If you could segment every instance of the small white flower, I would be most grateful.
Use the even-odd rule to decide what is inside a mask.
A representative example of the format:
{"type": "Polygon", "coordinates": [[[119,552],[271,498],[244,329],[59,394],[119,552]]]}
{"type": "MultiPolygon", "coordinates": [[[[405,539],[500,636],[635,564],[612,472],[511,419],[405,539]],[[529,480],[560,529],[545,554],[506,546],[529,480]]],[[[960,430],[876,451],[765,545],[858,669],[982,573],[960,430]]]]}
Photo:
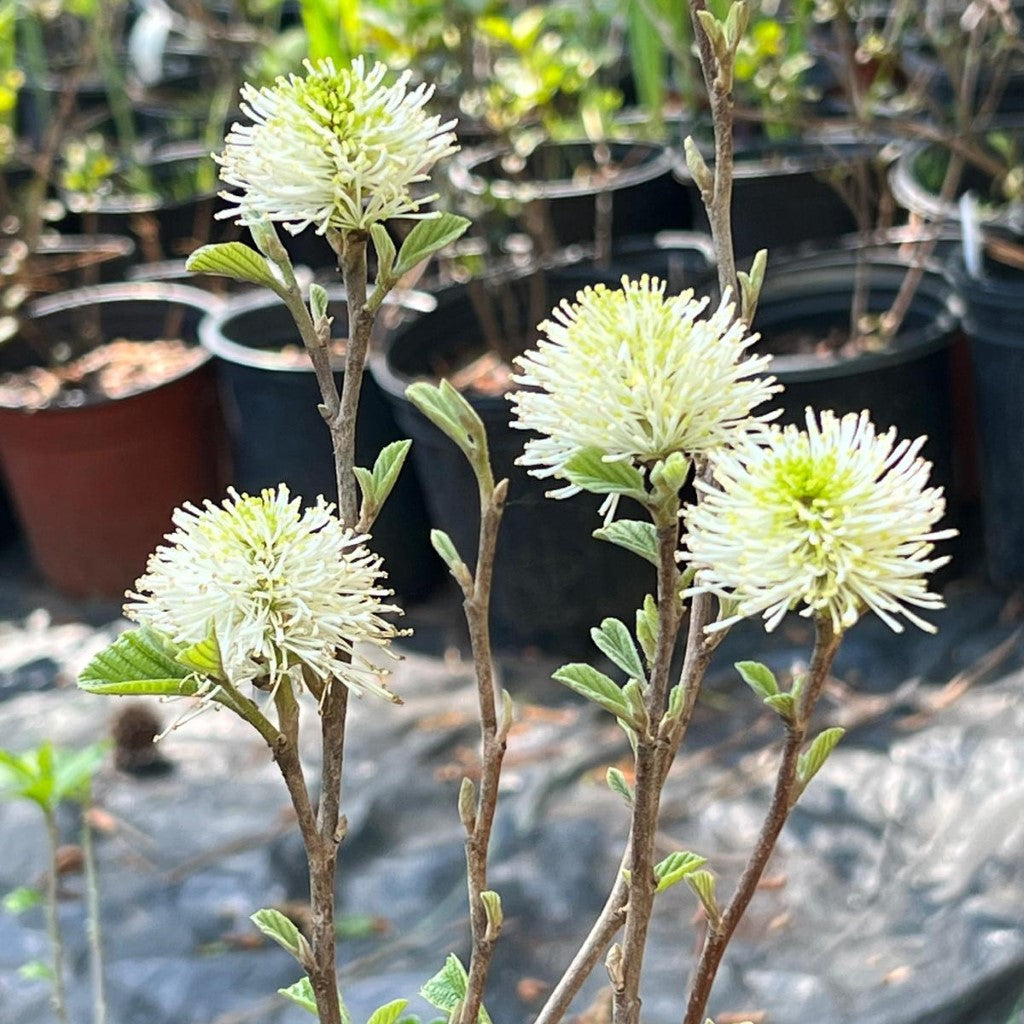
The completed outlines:
{"type": "Polygon", "coordinates": [[[943,599],[927,590],[926,575],[950,560],[933,556],[934,542],[955,535],[956,530],[933,530],[946,508],[941,488],[927,487],[931,464],[917,456],[926,438],[896,442],[895,428],[878,435],[866,412],[839,417],[823,411],[819,422],[808,408],[806,433],[793,426],[771,429],[764,438],[714,458],[714,487],[698,480],[701,502],[685,511],[689,552],[682,555],[696,570],[695,587],[728,599],[732,615],[710,628],[722,628],[748,615],[762,614],[770,631],[789,610],[800,608],[804,616],[828,616],[837,632],[852,626],[866,609],[876,612],[895,632],[903,631],[896,614],[933,633],[934,628],[910,608],[938,609],[943,599]]]}
{"type": "Polygon", "coordinates": [[[260,89],[244,84],[242,110],[253,124],[234,124],[225,140],[225,150],[217,159],[222,180],[239,191],[221,193],[235,208],[218,213],[218,217],[238,216],[241,221],[265,218],[282,223],[294,234],[314,224],[317,232],[363,229],[393,217],[430,217],[418,209],[437,195],[413,198],[410,186],[429,180],[429,171],[438,160],[456,151],[453,120],[442,125],[438,116],[427,116],[423,109],[434,89],[423,84],[409,92],[407,70],[392,86],[383,85],[387,66],[378,62],[367,73],[362,57],[355,58],[349,68],[336,70],[331,60],[305,64],[306,76],[279,77],[273,86],[260,89]]]}
{"type": "Polygon", "coordinates": [[[398,701],[379,681],[384,673],[354,649],[361,642],[386,647],[399,632],[381,616],[400,610],[382,601],[392,593],[382,586],[381,558],[362,544],[367,539],[345,528],[321,496],[314,507],[302,509],[300,499],[290,499],[288,488],[284,484],[257,497],[232,492],[220,507],[207,500],[202,510],[188,503],[173,513],[176,529],[149,559],[146,574],[138,580],[124,611],[131,619],[169,635],[177,644],[198,644],[214,632],[226,677],[235,685],[250,681],[272,688],[287,680],[300,687],[303,667],[326,685],[336,678],[355,691],[371,691],[391,701],[398,701]]]}
{"type": "MultiPolygon", "coordinates": [[[[645,275],[635,282],[623,276],[621,289],[611,290],[601,284],[579,292],[576,303],[563,302],[538,329],[546,337],[515,361],[519,372],[512,379],[524,389],[510,395],[517,418],[511,426],[541,434],[528,440],[518,462],[538,477],[565,478],[565,464],[583,449],[600,449],[607,461],[631,460],[651,464],[677,452],[689,457],[703,455],[734,442],[738,434],[771,417],[751,417],[751,411],[780,389],[772,378],[756,377],[768,367],[769,356],[743,358],[745,350],[758,339],[733,317],[733,305],[724,301],[711,317],[701,318],[708,299],[694,300],[692,291],[665,298],[665,283],[645,275]]],[[[570,484],[550,496],[569,497],[580,489],[570,484]]]]}

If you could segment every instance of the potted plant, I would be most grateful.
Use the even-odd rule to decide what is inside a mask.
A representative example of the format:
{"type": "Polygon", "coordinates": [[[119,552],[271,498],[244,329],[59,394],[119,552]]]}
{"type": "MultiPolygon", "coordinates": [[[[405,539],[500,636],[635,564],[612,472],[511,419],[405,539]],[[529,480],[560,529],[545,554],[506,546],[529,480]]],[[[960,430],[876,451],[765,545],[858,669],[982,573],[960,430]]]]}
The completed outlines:
{"type": "Polygon", "coordinates": [[[38,569],[50,583],[73,596],[116,597],[129,587],[144,567],[148,550],[166,531],[168,512],[183,501],[197,500],[217,489],[222,478],[221,420],[210,356],[197,344],[198,323],[219,301],[205,292],[177,285],[111,284],[62,293],[33,303],[18,336],[0,350],[4,373],[0,381],[0,461],[13,504],[38,569]]]}

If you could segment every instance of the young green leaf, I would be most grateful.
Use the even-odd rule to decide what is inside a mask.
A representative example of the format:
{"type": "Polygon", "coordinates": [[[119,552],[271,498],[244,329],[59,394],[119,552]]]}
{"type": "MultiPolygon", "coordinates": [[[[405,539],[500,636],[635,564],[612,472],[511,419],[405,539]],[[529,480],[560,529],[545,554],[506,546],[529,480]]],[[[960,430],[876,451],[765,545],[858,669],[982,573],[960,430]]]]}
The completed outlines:
{"type": "Polygon", "coordinates": [[[365,521],[368,528],[375,521],[396,483],[412,444],[411,440],[399,440],[391,443],[383,448],[375,461],[372,471],[359,467],[353,468],[362,496],[362,504],[360,519],[365,521]]]}
{"type": "Polygon", "coordinates": [[[200,685],[193,671],[177,659],[183,648],[175,646],[168,637],[149,627],[145,626],[123,633],[109,646],[94,657],[79,676],[78,686],[87,692],[115,695],[190,696],[196,693],[200,685]]]}
{"type": "MultiPolygon", "coordinates": [[[[465,968],[454,954],[450,954],[441,970],[424,984],[420,991],[420,995],[435,1008],[450,1014],[461,1004],[467,994],[468,978],[465,968]]],[[[491,1024],[491,1018],[482,1005],[478,1017],[478,1024],[491,1024]]]]}
{"type": "Polygon", "coordinates": [[[664,891],[677,883],[707,863],[705,858],[688,851],[678,851],[669,855],[655,866],[654,873],[657,881],[656,892],[664,891]]]}
{"type": "Polygon", "coordinates": [[[793,718],[795,706],[795,702],[792,694],[784,693],[778,693],[764,698],[762,702],[771,708],[785,721],[789,721],[793,718]]]}
{"type": "Polygon", "coordinates": [[[592,533],[594,537],[617,545],[645,559],[656,567],[659,562],[657,532],[653,523],[633,520],[616,520],[592,533]]]}
{"type": "Polygon", "coordinates": [[[626,701],[628,714],[623,720],[646,738],[650,731],[650,717],[644,699],[643,690],[639,681],[631,678],[622,688],[622,694],[626,701]]]}
{"type": "Polygon", "coordinates": [[[41,904],[44,898],[42,891],[36,888],[21,886],[9,892],[3,897],[2,904],[4,910],[8,913],[14,915],[19,915],[41,904]]]}
{"type": "Polygon", "coordinates": [[[26,980],[47,981],[52,981],[55,977],[54,972],[51,966],[40,960],[32,960],[24,964],[17,970],[20,977],[26,980]]]}
{"type": "Polygon", "coordinates": [[[778,685],[775,677],[771,670],[762,663],[751,661],[743,661],[735,663],[735,667],[744,681],[762,700],[779,693],[778,685]]]}
{"type": "Polygon", "coordinates": [[[484,906],[487,923],[485,938],[489,941],[495,940],[500,933],[503,922],[503,910],[500,896],[495,890],[481,891],[480,898],[484,906]]]}
{"type": "Polygon", "coordinates": [[[643,607],[636,612],[636,631],[637,639],[643,653],[648,666],[652,665],[655,657],[660,629],[658,610],[656,602],[652,595],[648,594],[645,598],[643,607]]]}
{"type": "Polygon", "coordinates": [[[369,1018],[367,1024],[395,1024],[400,1018],[405,1008],[408,1004],[408,1000],[404,999],[397,999],[382,1006],[375,1010],[369,1018]]]}
{"type": "Polygon", "coordinates": [[[618,718],[630,720],[630,710],[619,686],[607,676],[585,663],[572,663],[564,666],[554,673],[553,678],[587,699],[603,707],[618,718]]]}
{"type": "Polygon", "coordinates": [[[645,679],[645,672],[628,629],[620,620],[610,617],[603,620],[600,627],[591,629],[591,637],[597,648],[609,658],[615,665],[632,678],[645,679]]]}
{"type": "Polygon", "coordinates": [[[834,727],[825,730],[815,737],[807,751],[801,754],[798,760],[797,771],[797,777],[801,787],[805,787],[821,768],[833,750],[845,733],[845,729],[838,727],[834,727]]]}
{"type": "Polygon", "coordinates": [[[634,794],[632,789],[627,782],[623,773],[620,769],[613,767],[608,767],[606,775],[606,782],[610,789],[622,797],[631,807],[634,799],[634,794]]]}
{"type": "Polygon", "coordinates": [[[265,908],[254,913],[250,918],[260,931],[276,942],[296,958],[301,960],[301,953],[302,945],[305,941],[294,922],[279,911],[271,908],[265,908]]]}
{"type": "Polygon", "coordinates": [[[315,282],[310,285],[309,292],[309,301],[311,317],[314,325],[319,325],[321,321],[327,318],[328,302],[328,294],[326,289],[321,285],[315,282]]]}
{"type": "Polygon", "coordinates": [[[641,502],[645,502],[647,497],[642,474],[630,463],[624,461],[606,462],[599,449],[586,449],[579,452],[567,461],[564,467],[565,478],[573,485],[590,492],[600,494],[619,494],[635,498],[641,502]]]}
{"type": "Polygon", "coordinates": [[[64,800],[89,800],[93,778],[104,760],[109,746],[108,742],[99,742],[78,750],[71,750],[63,748],[54,748],[53,767],[54,780],[53,785],[53,795],[55,803],[64,800]]]}
{"type": "Polygon", "coordinates": [[[476,458],[479,444],[486,442],[486,435],[479,417],[467,427],[465,420],[466,414],[463,404],[468,405],[451,385],[436,387],[425,382],[417,382],[407,387],[406,396],[415,407],[458,446],[471,461],[476,458]],[[453,395],[462,401],[453,401],[453,395]]]}
{"type": "Polygon", "coordinates": [[[684,876],[687,883],[698,897],[710,921],[717,922],[720,918],[720,912],[716,897],[716,878],[709,870],[699,869],[690,872],[684,876]]]}
{"type": "Polygon", "coordinates": [[[370,232],[377,259],[377,276],[378,282],[385,282],[391,277],[396,255],[395,245],[384,225],[380,223],[375,223],[370,226],[370,232]]]}
{"type": "Polygon", "coordinates": [[[264,286],[270,288],[279,294],[283,291],[282,286],[272,271],[265,257],[245,244],[237,241],[205,245],[193,252],[186,262],[186,270],[195,273],[207,273],[264,286]]]}
{"type": "Polygon", "coordinates": [[[471,222],[466,218],[449,213],[443,213],[436,217],[418,221],[402,244],[393,273],[399,278],[420,263],[455,241],[465,233],[471,222]]]}
{"type": "Polygon", "coordinates": [[[214,627],[211,620],[206,636],[203,640],[180,651],[176,656],[176,660],[190,670],[205,676],[220,679],[224,678],[222,661],[214,627]]]}
{"type": "Polygon", "coordinates": [[[282,988],[277,990],[279,994],[306,1010],[318,1019],[318,1012],[312,986],[308,977],[304,977],[287,988],[282,988]]]}

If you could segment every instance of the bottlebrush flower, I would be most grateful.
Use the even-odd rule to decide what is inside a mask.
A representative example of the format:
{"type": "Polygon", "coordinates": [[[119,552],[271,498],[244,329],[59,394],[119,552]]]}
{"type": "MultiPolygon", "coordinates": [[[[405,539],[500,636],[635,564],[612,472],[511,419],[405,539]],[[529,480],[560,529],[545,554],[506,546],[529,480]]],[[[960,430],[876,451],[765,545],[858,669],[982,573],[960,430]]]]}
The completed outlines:
{"type": "MultiPolygon", "coordinates": [[[[644,275],[636,282],[623,277],[621,289],[612,290],[601,284],[580,291],[574,304],[564,301],[538,329],[545,337],[516,361],[518,372],[512,378],[522,389],[510,395],[516,417],[512,426],[542,435],[528,440],[519,462],[537,477],[565,478],[564,465],[581,450],[598,448],[607,460],[652,463],[677,452],[692,458],[734,443],[738,434],[769,417],[751,417],[751,411],[780,389],[772,378],[758,377],[768,366],[769,356],[743,358],[745,350],[758,339],[733,317],[733,305],[724,301],[710,317],[701,317],[708,300],[694,300],[692,290],[666,298],[664,282],[644,275]]],[[[566,498],[580,489],[569,485],[551,495],[566,498]]]]}
{"type": "Polygon", "coordinates": [[[235,208],[218,213],[218,217],[238,216],[241,221],[263,218],[281,222],[294,234],[314,224],[317,232],[363,229],[393,217],[429,218],[431,213],[419,213],[420,207],[437,196],[412,197],[411,186],[429,180],[429,171],[438,160],[456,151],[453,120],[445,124],[423,111],[434,89],[422,84],[410,92],[408,70],[391,87],[382,84],[388,68],[378,62],[367,72],[360,56],[348,67],[337,70],[330,59],[305,64],[306,76],[279,77],[273,86],[258,89],[246,83],[242,88],[242,109],[252,124],[234,124],[226,138],[223,155],[217,156],[222,180],[238,191],[221,193],[235,208]]]}
{"type": "Polygon", "coordinates": [[[874,611],[895,631],[902,632],[898,614],[931,633],[935,629],[911,608],[938,609],[943,599],[927,590],[927,575],[948,561],[948,556],[934,557],[934,542],[954,536],[956,530],[934,530],[946,507],[941,488],[927,486],[931,465],[918,456],[925,439],[896,441],[895,428],[878,435],[866,412],[839,417],[826,410],[819,419],[808,408],[805,432],[794,426],[771,429],[759,442],[753,439],[737,450],[718,453],[714,461],[714,486],[697,480],[702,500],[685,512],[688,552],[682,555],[696,570],[694,589],[713,592],[734,602],[734,614],[710,628],[722,628],[748,615],[762,614],[771,631],[789,610],[800,608],[803,616],[828,616],[836,632],[849,628],[867,610],[874,611]]]}
{"type": "Polygon", "coordinates": [[[400,610],[383,602],[392,593],[382,586],[381,558],[363,545],[364,538],[345,528],[321,496],[313,508],[300,509],[300,498],[291,499],[286,485],[254,497],[234,492],[219,506],[207,501],[202,509],[188,503],[175,511],[172,521],[177,528],[151,557],[124,609],[129,618],[167,634],[178,644],[197,644],[213,633],[218,643],[224,673],[232,683],[255,682],[271,689],[287,679],[299,686],[304,668],[325,684],[336,678],[356,692],[370,691],[390,701],[398,701],[381,683],[382,672],[355,649],[362,642],[386,648],[398,632],[382,615],[400,610]]]}

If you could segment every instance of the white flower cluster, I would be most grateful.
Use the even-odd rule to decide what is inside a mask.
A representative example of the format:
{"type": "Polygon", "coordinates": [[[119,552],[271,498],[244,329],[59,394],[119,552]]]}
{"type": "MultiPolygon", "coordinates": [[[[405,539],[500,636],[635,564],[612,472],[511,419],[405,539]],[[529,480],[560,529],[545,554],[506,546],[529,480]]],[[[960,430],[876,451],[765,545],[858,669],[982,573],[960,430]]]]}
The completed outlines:
{"type": "Polygon", "coordinates": [[[941,597],[928,592],[926,576],[949,560],[934,555],[934,542],[954,536],[955,530],[934,530],[945,509],[941,488],[927,487],[931,465],[918,455],[925,438],[897,442],[894,429],[878,435],[867,414],[838,416],[826,411],[818,418],[807,409],[805,432],[793,426],[774,428],[760,441],[751,439],[735,450],[719,452],[714,461],[714,486],[697,481],[703,499],[685,512],[688,552],[682,556],[696,568],[695,586],[733,601],[734,614],[712,628],[722,628],[743,617],[762,614],[770,631],[788,611],[800,608],[805,616],[828,616],[837,633],[853,625],[866,609],[874,612],[895,631],[903,631],[897,614],[931,632],[935,628],[911,610],[942,608],[941,597]]]}
{"type": "Polygon", "coordinates": [[[370,691],[392,702],[398,699],[381,684],[383,672],[356,650],[356,644],[366,643],[386,648],[398,630],[381,616],[400,610],[384,601],[392,593],[380,584],[384,576],[380,559],[333,514],[333,507],[319,497],[315,506],[304,509],[283,484],[256,497],[234,493],[218,507],[208,500],[202,510],[189,503],[173,513],[176,529],[153,555],[124,609],[129,618],[163,632],[178,644],[198,644],[213,633],[217,641],[224,673],[234,685],[252,681],[273,688],[285,681],[300,687],[304,668],[326,686],[335,678],[356,692],[370,691]]]}
{"type": "Polygon", "coordinates": [[[314,225],[319,235],[334,230],[359,230],[394,217],[430,217],[419,209],[437,195],[413,196],[412,187],[427,180],[434,163],[457,150],[452,121],[444,124],[423,110],[434,89],[423,84],[410,91],[408,70],[391,86],[385,86],[386,65],[377,62],[368,72],[359,56],[346,68],[336,69],[331,60],[305,64],[306,76],[279,77],[273,86],[257,89],[247,83],[242,88],[242,109],[252,124],[235,123],[227,136],[223,154],[217,156],[222,180],[238,191],[221,193],[234,207],[218,214],[219,218],[236,216],[243,222],[264,218],[281,223],[294,234],[314,225]]]}
{"type": "MultiPolygon", "coordinates": [[[[710,317],[701,317],[708,300],[695,300],[691,291],[666,298],[664,282],[645,276],[634,282],[624,277],[619,291],[599,285],[580,291],[574,304],[564,301],[538,329],[546,337],[516,361],[519,372],[512,379],[523,388],[510,396],[517,417],[512,426],[542,435],[527,440],[521,462],[536,477],[564,478],[565,464],[581,450],[599,448],[608,461],[629,460],[648,465],[677,452],[693,458],[714,451],[764,420],[751,412],[778,391],[773,378],[756,376],[768,369],[768,356],[745,357],[745,350],[758,339],[733,317],[733,306],[725,301],[710,317]]],[[[570,484],[552,495],[566,498],[580,490],[570,484]]]]}

